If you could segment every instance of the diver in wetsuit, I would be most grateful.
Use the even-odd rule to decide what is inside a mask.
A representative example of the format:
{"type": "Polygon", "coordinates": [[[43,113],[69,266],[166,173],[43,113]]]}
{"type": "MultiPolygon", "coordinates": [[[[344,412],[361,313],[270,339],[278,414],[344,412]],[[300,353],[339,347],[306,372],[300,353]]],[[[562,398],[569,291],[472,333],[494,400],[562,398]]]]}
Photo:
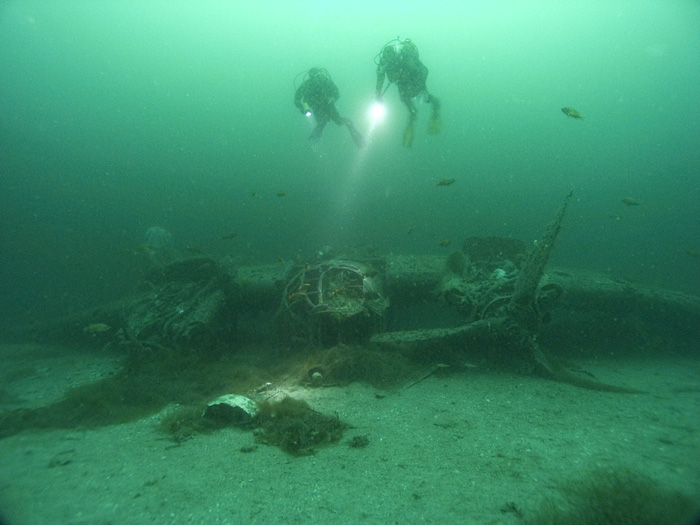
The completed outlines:
{"type": "Polygon", "coordinates": [[[339,91],[325,68],[312,68],[306,72],[302,83],[295,93],[294,103],[299,110],[307,116],[314,116],[316,125],[308,140],[316,141],[321,138],[324,128],[330,119],[337,124],[346,126],[354,142],[358,148],[364,147],[364,138],[355,128],[350,119],[342,117],[335,106],[335,103],[339,97],[339,91]]]}
{"type": "Polygon", "coordinates": [[[414,124],[417,114],[413,99],[418,96],[423,96],[425,101],[432,105],[432,113],[428,130],[431,135],[439,132],[440,124],[440,103],[438,99],[427,91],[426,82],[428,71],[427,67],[420,61],[417,46],[409,39],[401,40],[397,38],[386,44],[375,58],[377,65],[376,99],[381,103],[384,90],[384,84],[385,76],[389,83],[396,83],[402,101],[409,110],[409,121],[403,135],[403,144],[406,148],[411,146],[414,136],[414,124]]]}

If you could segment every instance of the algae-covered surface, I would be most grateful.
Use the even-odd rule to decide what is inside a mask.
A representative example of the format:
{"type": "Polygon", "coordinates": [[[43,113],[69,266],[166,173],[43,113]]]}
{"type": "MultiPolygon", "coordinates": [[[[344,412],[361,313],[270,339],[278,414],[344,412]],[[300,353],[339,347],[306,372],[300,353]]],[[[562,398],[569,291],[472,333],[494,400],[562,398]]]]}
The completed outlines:
{"type": "MultiPolygon", "coordinates": [[[[678,497],[680,509],[691,509],[686,498],[700,493],[700,364],[698,357],[626,357],[579,360],[578,364],[601,380],[643,388],[647,394],[624,394],[590,391],[536,377],[506,373],[475,366],[442,367],[422,380],[381,388],[358,381],[312,388],[307,382],[284,379],[266,387],[307,402],[315,411],[337,417],[349,426],[339,443],[318,448],[312,455],[295,456],[259,442],[249,429],[228,427],[174,441],[158,424],[177,408],[168,404],[153,414],[123,424],[23,431],[0,440],[0,503],[4,519],[11,524],[66,523],[130,523],[555,523],[551,514],[578,505],[577,515],[593,504],[585,495],[573,502],[571,493],[588,493],[622,507],[628,519],[645,506],[678,497]],[[635,488],[618,503],[612,495],[622,485],[635,488]]],[[[114,355],[34,345],[6,345],[0,348],[3,358],[2,410],[51,405],[61,396],[57,389],[101,381],[120,372],[114,355]]]]}

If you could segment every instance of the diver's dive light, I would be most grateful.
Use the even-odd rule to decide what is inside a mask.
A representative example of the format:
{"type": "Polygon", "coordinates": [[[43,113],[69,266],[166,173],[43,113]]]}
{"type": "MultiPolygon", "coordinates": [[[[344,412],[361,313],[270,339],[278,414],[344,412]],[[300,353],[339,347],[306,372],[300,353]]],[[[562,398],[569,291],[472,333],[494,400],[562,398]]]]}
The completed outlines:
{"type": "Polygon", "coordinates": [[[381,102],[375,102],[371,108],[370,112],[372,123],[376,123],[384,117],[386,113],[386,109],[381,102]]]}
{"type": "Polygon", "coordinates": [[[306,117],[310,117],[311,115],[310,107],[308,103],[304,102],[302,102],[302,106],[304,113],[306,117]]]}

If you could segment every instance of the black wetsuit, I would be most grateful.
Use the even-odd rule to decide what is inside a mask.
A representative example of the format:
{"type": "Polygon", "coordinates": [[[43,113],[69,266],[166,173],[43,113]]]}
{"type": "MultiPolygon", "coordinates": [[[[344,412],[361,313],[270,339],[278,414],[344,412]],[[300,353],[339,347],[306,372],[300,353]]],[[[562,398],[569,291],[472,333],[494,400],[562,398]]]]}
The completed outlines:
{"type": "Polygon", "coordinates": [[[417,49],[413,43],[406,42],[398,51],[392,46],[386,46],[382,51],[380,61],[377,68],[376,96],[380,99],[382,95],[385,78],[391,83],[396,84],[402,101],[409,110],[409,120],[404,138],[404,145],[408,146],[412,143],[413,124],[418,114],[413,99],[420,94],[425,95],[425,101],[431,104],[433,109],[432,119],[436,122],[439,118],[440,101],[428,92],[426,84],[429,69],[420,61],[417,49]]]}
{"type": "Polygon", "coordinates": [[[350,132],[352,139],[358,147],[362,147],[363,143],[362,137],[355,129],[350,119],[342,117],[335,106],[335,103],[339,97],[339,90],[327,74],[320,72],[305,80],[297,90],[295,95],[294,102],[296,106],[302,113],[306,112],[304,104],[308,106],[316,121],[316,126],[310,135],[310,140],[319,140],[327,123],[331,120],[337,124],[346,126],[350,132]]]}

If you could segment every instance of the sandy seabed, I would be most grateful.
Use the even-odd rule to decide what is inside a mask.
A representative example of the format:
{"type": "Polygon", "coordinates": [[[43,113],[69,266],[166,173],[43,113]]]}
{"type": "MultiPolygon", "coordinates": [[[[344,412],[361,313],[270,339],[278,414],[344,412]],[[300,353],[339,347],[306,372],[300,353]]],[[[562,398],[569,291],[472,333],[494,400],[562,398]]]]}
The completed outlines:
{"type": "MultiPolygon", "coordinates": [[[[700,358],[595,359],[580,365],[603,381],[647,390],[645,394],[622,394],[591,391],[537,378],[471,368],[429,377],[409,387],[384,392],[363,384],[318,388],[290,387],[288,394],[306,400],[315,410],[337,415],[351,426],[340,443],[318,449],[314,455],[294,457],[273,446],[255,444],[253,433],[231,427],[176,444],[156,428],[163,412],[133,423],[98,428],[24,432],[0,441],[0,509],[8,524],[271,523],[522,523],[537,510],[543,500],[556,498],[561,484],[603,468],[629,470],[652,479],[662,487],[692,496],[700,493],[700,358]],[[347,446],[353,436],[368,436],[370,445],[360,449],[347,446]]],[[[39,406],[55,401],[69,387],[95,380],[119,366],[113,358],[36,345],[5,345],[0,348],[3,363],[0,409],[39,406]]]]}

